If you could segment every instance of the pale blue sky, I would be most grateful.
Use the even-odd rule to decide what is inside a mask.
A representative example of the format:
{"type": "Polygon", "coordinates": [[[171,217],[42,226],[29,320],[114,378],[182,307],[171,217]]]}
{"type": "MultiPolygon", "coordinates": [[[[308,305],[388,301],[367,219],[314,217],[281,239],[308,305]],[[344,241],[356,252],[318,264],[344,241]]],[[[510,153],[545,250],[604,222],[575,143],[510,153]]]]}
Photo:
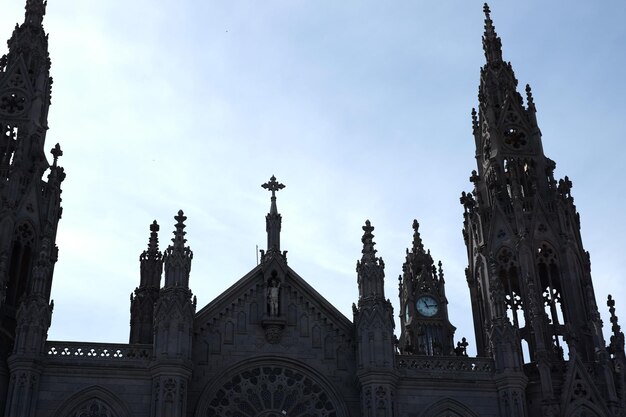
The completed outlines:
{"type": "MultiPolygon", "coordinates": [[[[129,295],[139,281],[138,256],[147,244],[148,226],[154,218],[162,225],[161,248],[168,244],[178,208],[188,214],[188,242],[194,251],[191,284],[200,308],[255,266],[255,245],[265,246],[265,214],[269,208],[269,194],[259,186],[273,174],[288,187],[278,194],[278,207],[283,216],[282,246],[289,251],[289,265],[348,317],[357,295],[355,263],[360,256],[363,221],[371,219],[379,253],[386,261],[386,290],[397,311],[397,280],[407,246],[412,242],[412,218],[419,219],[424,243],[444,265],[451,322],[474,344],[468,293],[463,271],[467,261],[461,231],[463,217],[458,195],[471,189],[468,178],[475,165],[470,110],[476,105],[479,70],[484,61],[481,43],[483,27],[482,1],[296,1],[170,0],[100,1],[50,0],[44,26],[49,33],[54,85],[47,148],[60,141],[65,154],[61,161],[67,172],[63,195],[64,213],[59,228],[60,253],[53,286],[54,310],[51,339],[123,342],[128,340],[129,295]]],[[[584,245],[590,251],[596,292],[606,326],[606,294],[616,295],[618,310],[626,318],[624,182],[625,121],[626,5],[622,0],[597,3],[577,1],[499,1],[490,2],[495,26],[502,39],[504,58],[511,61],[521,86],[532,84],[546,154],[557,162],[557,175],[572,178],[574,199],[581,214],[584,245]]],[[[0,38],[8,39],[15,22],[22,22],[24,0],[3,0],[0,6],[0,38]]]]}

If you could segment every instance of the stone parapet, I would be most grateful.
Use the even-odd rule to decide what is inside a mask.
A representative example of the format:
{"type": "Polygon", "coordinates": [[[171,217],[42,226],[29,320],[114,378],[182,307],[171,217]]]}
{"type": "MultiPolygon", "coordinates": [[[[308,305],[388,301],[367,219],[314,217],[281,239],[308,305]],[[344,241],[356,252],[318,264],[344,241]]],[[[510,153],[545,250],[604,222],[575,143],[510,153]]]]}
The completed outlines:
{"type": "Polygon", "coordinates": [[[68,362],[77,361],[84,362],[85,360],[100,361],[112,361],[116,362],[125,361],[142,361],[149,362],[152,358],[153,354],[151,345],[134,344],[124,344],[102,343],[50,341],[45,343],[46,360],[50,362],[68,362]]]}
{"type": "Polygon", "coordinates": [[[470,374],[477,375],[475,374],[489,375],[493,374],[495,368],[493,359],[487,358],[465,357],[449,356],[429,356],[407,355],[396,355],[396,367],[409,375],[412,371],[423,372],[435,371],[439,373],[470,374]]]}

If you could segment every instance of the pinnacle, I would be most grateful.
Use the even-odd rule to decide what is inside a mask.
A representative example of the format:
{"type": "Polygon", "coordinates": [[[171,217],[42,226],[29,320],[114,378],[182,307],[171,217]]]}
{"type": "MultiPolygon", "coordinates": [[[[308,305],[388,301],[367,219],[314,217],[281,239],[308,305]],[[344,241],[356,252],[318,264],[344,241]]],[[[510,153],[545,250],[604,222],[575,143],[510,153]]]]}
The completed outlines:
{"type": "Polygon", "coordinates": [[[485,2],[483,9],[485,16],[485,26],[484,24],[485,31],[483,37],[483,47],[487,63],[498,63],[502,62],[502,58],[501,43],[500,39],[497,35],[495,28],[491,19],[489,6],[485,2]]]}
{"type": "Polygon", "coordinates": [[[490,9],[488,3],[485,2],[483,8],[483,10],[485,14],[487,20],[490,20],[490,9]]]}
{"type": "Polygon", "coordinates": [[[25,24],[41,25],[45,14],[47,4],[47,0],[27,0],[25,8],[26,11],[25,16],[25,24]]]}
{"type": "Polygon", "coordinates": [[[186,239],[183,237],[187,234],[184,230],[185,226],[184,221],[188,218],[184,214],[182,210],[179,210],[177,216],[174,217],[177,222],[175,226],[176,230],[174,232],[174,238],[172,238],[173,246],[175,248],[184,248],[184,244],[186,243],[186,239]]]}
{"type": "Polygon", "coordinates": [[[161,229],[155,219],[150,226],[150,235],[147,250],[143,251],[140,257],[140,261],[157,260],[157,261],[161,259],[162,255],[159,251],[158,242],[158,231],[161,229]]]}
{"type": "Polygon", "coordinates": [[[58,161],[59,157],[63,156],[63,152],[61,148],[59,143],[57,143],[54,148],[51,149],[50,153],[52,154],[53,158],[53,166],[56,166],[58,161]]]}
{"type": "Polygon", "coordinates": [[[374,259],[377,251],[374,247],[375,243],[373,240],[374,236],[372,233],[374,229],[369,220],[366,220],[365,224],[362,228],[364,232],[362,239],[363,246],[362,253],[364,258],[374,259]]]}
{"type": "Polygon", "coordinates": [[[424,248],[422,240],[419,231],[419,225],[418,220],[414,219],[412,226],[414,230],[413,241],[413,253],[424,252],[424,248]]]}
{"type": "Polygon", "coordinates": [[[160,228],[156,220],[154,220],[152,224],[150,226],[150,232],[151,230],[148,248],[149,252],[156,253],[158,250],[158,232],[160,228]]]}
{"type": "Polygon", "coordinates": [[[534,109],[534,101],[531,88],[529,84],[526,84],[525,91],[526,91],[527,101],[527,105],[529,109],[534,109]]]}

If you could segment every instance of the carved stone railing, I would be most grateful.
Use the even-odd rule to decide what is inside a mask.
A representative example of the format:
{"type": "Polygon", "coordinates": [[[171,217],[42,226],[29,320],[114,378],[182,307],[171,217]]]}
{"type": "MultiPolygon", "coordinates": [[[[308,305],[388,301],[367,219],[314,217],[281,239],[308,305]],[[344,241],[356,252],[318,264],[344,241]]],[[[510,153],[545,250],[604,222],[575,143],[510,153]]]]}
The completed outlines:
{"type": "Polygon", "coordinates": [[[47,355],[47,359],[55,361],[57,360],[66,361],[132,361],[147,361],[151,359],[152,355],[152,346],[135,344],[131,345],[127,344],[92,343],[84,342],[68,342],[48,341],[45,346],[47,355]]]}
{"type": "Polygon", "coordinates": [[[465,357],[449,356],[428,356],[406,355],[397,355],[396,360],[397,368],[409,371],[421,371],[427,373],[431,371],[438,372],[447,372],[457,374],[461,373],[486,375],[494,373],[494,364],[492,359],[488,358],[465,357]]]}

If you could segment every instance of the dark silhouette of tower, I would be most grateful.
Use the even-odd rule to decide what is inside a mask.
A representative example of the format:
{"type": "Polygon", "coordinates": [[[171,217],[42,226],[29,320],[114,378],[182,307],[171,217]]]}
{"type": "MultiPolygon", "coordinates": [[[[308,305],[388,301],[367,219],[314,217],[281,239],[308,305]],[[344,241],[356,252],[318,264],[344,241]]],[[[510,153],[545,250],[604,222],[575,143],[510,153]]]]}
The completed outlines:
{"type": "MultiPolygon", "coordinates": [[[[51,93],[50,61],[48,51],[48,41],[42,25],[45,9],[44,0],[27,0],[24,23],[16,26],[8,43],[8,53],[0,58],[0,405],[5,403],[10,369],[20,369],[25,378],[35,382],[37,371],[34,365],[42,351],[50,321],[52,308],[49,304],[52,275],[58,252],[55,242],[58,222],[61,215],[61,183],[66,175],[57,162],[62,153],[58,143],[52,150],[52,165],[46,159],[45,140],[48,127],[47,119],[51,93]],[[43,179],[47,173],[47,182],[43,179]]],[[[12,388],[12,396],[22,395],[12,388]]]]}
{"type": "MultiPolygon", "coordinates": [[[[588,375],[581,364],[592,364],[601,394],[609,403],[617,399],[612,378],[608,373],[607,353],[590,273],[589,254],[584,250],[580,232],[580,221],[571,192],[572,182],[566,177],[558,182],[554,177],[555,162],[545,156],[530,86],[526,86],[526,103],[517,91],[517,81],[511,65],[502,59],[501,41],[497,35],[486,3],[483,45],[486,63],[481,69],[478,112],[472,110],[473,130],[476,147],[477,171],[473,171],[470,180],[474,185],[472,193],[462,193],[461,202],[464,207],[464,234],[469,260],[467,275],[471,296],[478,355],[494,357],[497,370],[507,382],[502,390],[502,396],[523,398],[526,386],[528,395],[540,400],[532,403],[530,415],[557,411],[561,405],[560,390],[575,373],[584,380],[588,375]]],[[[513,410],[515,404],[511,400],[507,407],[513,410]]]]}

